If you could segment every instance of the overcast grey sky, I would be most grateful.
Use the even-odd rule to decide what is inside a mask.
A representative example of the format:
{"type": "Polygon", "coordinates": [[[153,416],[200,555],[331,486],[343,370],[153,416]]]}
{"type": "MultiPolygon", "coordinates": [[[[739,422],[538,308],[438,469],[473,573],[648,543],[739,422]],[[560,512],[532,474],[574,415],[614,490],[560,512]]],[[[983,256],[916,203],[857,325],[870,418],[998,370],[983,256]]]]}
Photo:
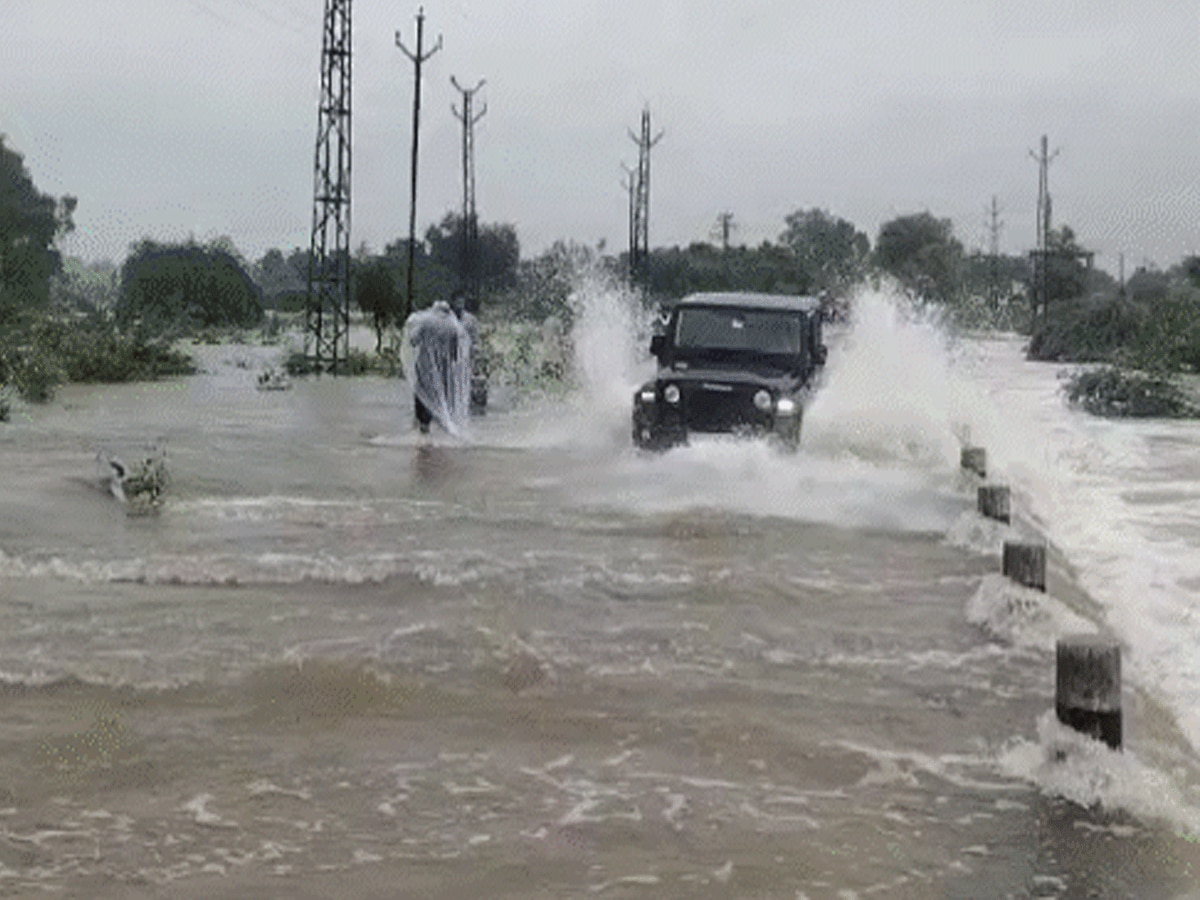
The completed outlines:
{"type": "MultiPolygon", "coordinates": [[[[526,256],[561,238],[623,250],[627,242],[627,202],[621,165],[635,163],[637,148],[629,136],[646,104],[663,137],[652,153],[651,245],[709,240],[719,212],[733,212],[740,244],[777,238],[789,211],[818,207],[851,221],[873,239],[888,218],[926,210],[951,220],[967,247],[986,247],[985,211],[994,195],[1001,206],[1003,251],[1024,253],[1033,243],[1038,166],[1030,156],[1044,133],[1058,154],[1049,170],[1055,222],[1069,224],[1111,272],[1122,252],[1129,267],[1148,260],[1165,267],[1200,249],[1200,5],[1194,0],[845,0],[832,3],[762,0],[426,0],[426,40],[444,37],[444,48],[424,66],[418,226],[421,230],[461,204],[460,133],[450,75],[466,86],[487,79],[477,99],[489,107],[476,129],[477,201],[482,221],[515,223],[526,256]]],[[[135,239],[229,236],[252,259],[271,247],[309,246],[323,0],[4,0],[0,18],[0,130],[24,158],[40,190],[80,198],[68,253],[119,261],[135,239]]],[[[413,66],[394,44],[397,29],[412,50],[418,4],[354,0],[353,243],[379,248],[406,233],[413,66]]]]}

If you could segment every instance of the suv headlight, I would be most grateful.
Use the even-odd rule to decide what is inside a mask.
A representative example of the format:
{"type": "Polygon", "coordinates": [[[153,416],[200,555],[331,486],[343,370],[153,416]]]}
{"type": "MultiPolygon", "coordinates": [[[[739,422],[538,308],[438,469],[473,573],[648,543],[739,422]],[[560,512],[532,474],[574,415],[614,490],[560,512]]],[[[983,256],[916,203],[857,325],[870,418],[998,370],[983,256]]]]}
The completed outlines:
{"type": "Polygon", "coordinates": [[[656,399],[656,395],[654,390],[649,388],[641,391],[639,397],[642,404],[654,404],[656,399]]]}
{"type": "Polygon", "coordinates": [[[678,403],[680,399],[680,390],[678,386],[674,384],[669,384],[664,388],[663,393],[664,400],[668,403],[673,405],[678,403]]]}
{"type": "Polygon", "coordinates": [[[796,404],[793,399],[785,397],[780,399],[776,406],[776,412],[781,415],[793,415],[796,411],[796,404]]]}
{"type": "Polygon", "coordinates": [[[772,405],[772,398],[770,392],[764,389],[756,392],[753,398],[753,402],[756,408],[762,412],[766,412],[770,410],[772,405]]]}

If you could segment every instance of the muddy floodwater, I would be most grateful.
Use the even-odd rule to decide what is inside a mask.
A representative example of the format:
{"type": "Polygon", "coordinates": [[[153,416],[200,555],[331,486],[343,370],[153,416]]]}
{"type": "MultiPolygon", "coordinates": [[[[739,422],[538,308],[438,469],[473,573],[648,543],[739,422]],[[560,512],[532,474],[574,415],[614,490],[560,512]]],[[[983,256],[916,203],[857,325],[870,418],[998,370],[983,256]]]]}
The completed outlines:
{"type": "Polygon", "coordinates": [[[754,442],[708,439],[656,456],[631,449],[628,404],[646,359],[579,337],[580,387],[556,397],[528,398],[498,390],[466,440],[416,433],[406,383],[384,378],[298,379],[288,391],[256,391],[256,376],[277,348],[200,347],[201,374],[158,384],[66,387],[49,406],[19,408],[0,436],[0,896],[157,897],[686,898],[1200,898],[1200,726],[1200,624],[1190,617],[1200,582],[1200,431],[1194,423],[1102,423],[1063,406],[1055,369],[1024,362],[1019,338],[948,339],[875,296],[832,348],[825,385],[807,414],[801,451],[793,456],[754,442]],[[1061,729],[1053,719],[1055,639],[1098,630],[1123,642],[1126,751],[1116,754],[1061,729]],[[165,453],[171,486],[160,514],[134,517],[108,493],[97,451],[135,460],[154,446],[165,453]],[[974,483],[956,465],[963,441],[983,442],[1015,498],[1011,527],[979,518],[974,483]],[[1049,541],[1048,592],[1023,591],[997,575],[1003,540],[1049,541]]]}

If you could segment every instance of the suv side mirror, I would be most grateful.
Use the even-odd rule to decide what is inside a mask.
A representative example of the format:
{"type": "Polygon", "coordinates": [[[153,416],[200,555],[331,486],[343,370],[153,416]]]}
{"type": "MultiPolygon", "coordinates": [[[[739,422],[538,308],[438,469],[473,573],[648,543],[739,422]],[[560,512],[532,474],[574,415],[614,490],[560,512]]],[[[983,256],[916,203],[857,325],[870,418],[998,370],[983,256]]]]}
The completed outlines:
{"type": "Polygon", "coordinates": [[[661,334],[656,334],[652,336],[650,343],[650,354],[661,360],[665,346],[665,335],[661,334]]]}

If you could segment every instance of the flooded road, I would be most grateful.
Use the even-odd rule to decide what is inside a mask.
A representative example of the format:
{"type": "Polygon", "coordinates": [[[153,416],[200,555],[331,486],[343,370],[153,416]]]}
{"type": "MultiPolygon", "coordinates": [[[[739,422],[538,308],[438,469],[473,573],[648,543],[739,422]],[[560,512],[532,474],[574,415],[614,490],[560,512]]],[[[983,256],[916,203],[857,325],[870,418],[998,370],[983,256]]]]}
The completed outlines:
{"type": "MultiPolygon", "coordinates": [[[[1098,515],[1072,506],[1110,496],[1075,465],[1163,440],[1159,430],[1099,431],[1061,406],[1053,371],[1024,364],[1017,341],[990,338],[949,346],[935,329],[902,320],[878,297],[831,354],[827,384],[806,417],[802,452],[788,457],[760,444],[713,439],[651,457],[629,447],[627,402],[643,361],[580,334],[581,388],[552,402],[499,398],[465,443],[414,433],[405,383],[377,378],[299,380],[291,391],[256,392],[255,368],[273,348],[204,348],[204,373],[167,384],[66,388],[50,406],[24,409],[0,434],[0,686],[6,712],[0,757],[0,895],[304,897],[1190,897],[1200,872],[1200,769],[1178,690],[1159,679],[1144,646],[1188,656],[1189,630],[1159,626],[1153,644],[1140,644],[1103,588],[1139,560],[1113,558],[1132,537],[1103,544],[1081,526],[1098,515]],[[1053,640],[1064,632],[1113,628],[1131,647],[1124,755],[1088,746],[1053,723],[1053,640]],[[97,449],[134,459],[154,444],[166,450],[172,490],[160,516],[132,517],[108,495],[94,464],[97,449]],[[966,434],[988,443],[1021,506],[1012,529],[978,519],[973,484],[956,467],[966,434]],[[1048,596],[1032,597],[997,577],[1000,544],[1015,536],[1052,540],[1048,596]]],[[[1127,499],[1167,547],[1194,539],[1194,457],[1183,451],[1127,499]]],[[[1187,581],[1185,553],[1157,565],[1160,582],[1187,581]]],[[[1169,439],[1200,449],[1196,426],[1176,426],[1169,439]]],[[[1130,527],[1121,506],[1105,506],[1109,528],[1130,527]]]]}

